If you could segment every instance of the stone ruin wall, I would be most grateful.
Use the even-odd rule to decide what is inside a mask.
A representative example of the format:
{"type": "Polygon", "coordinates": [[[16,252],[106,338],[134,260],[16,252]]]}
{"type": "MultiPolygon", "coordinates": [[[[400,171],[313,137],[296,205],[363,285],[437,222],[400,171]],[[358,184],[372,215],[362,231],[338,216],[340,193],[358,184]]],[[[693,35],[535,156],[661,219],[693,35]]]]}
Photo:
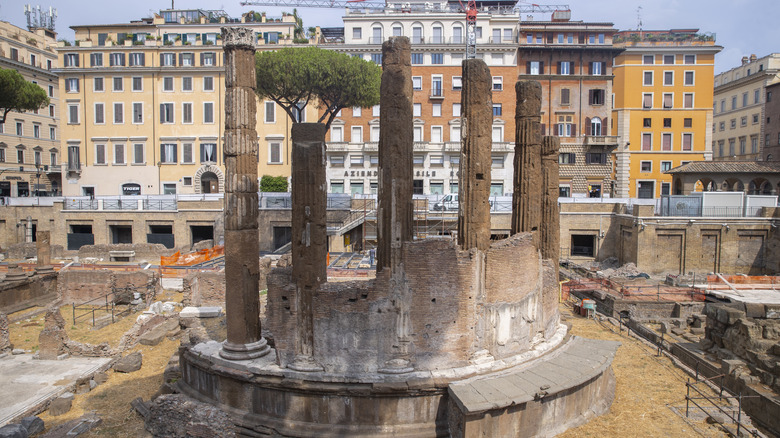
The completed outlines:
{"type": "Polygon", "coordinates": [[[160,285],[157,273],[153,271],[118,272],[106,269],[99,269],[86,271],[65,269],[58,273],[57,292],[62,304],[81,303],[100,297],[112,292],[112,287],[121,288],[140,288],[139,292],[145,292],[149,286],[155,294],[159,291],[160,285]]]}
{"type": "MultiPolygon", "coordinates": [[[[487,253],[488,280],[482,297],[478,295],[480,279],[476,251],[460,251],[454,241],[433,239],[414,242],[404,246],[402,258],[412,300],[410,304],[411,338],[410,359],[416,371],[467,366],[474,353],[484,349],[497,360],[510,357],[528,351],[535,343],[549,338],[558,327],[557,290],[553,267],[540,261],[538,252],[532,245],[530,234],[521,233],[503,241],[493,242],[487,253]],[[516,266],[530,266],[528,270],[519,273],[516,266]]],[[[389,273],[383,273],[375,280],[329,283],[324,284],[315,292],[313,313],[315,359],[328,373],[374,373],[394,355],[396,312],[389,296],[389,273]]],[[[290,268],[277,268],[268,277],[268,318],[265,327],[271,333],[282,368],[294,360],[295,306],[294,301],[295,287],[291,282],[290,268]]]]}
{"type": "Polygon", "coordinates": [[[47,300],[52,300],[56,298],[56,294],[58,287],[58,280],[56,275],[49,275],[45,276],[34,276],[21,281],[12,281],[0,283],[0,311],[6,313],[10,313],[30,307],[32,305],[45,305],[47,300]]]}

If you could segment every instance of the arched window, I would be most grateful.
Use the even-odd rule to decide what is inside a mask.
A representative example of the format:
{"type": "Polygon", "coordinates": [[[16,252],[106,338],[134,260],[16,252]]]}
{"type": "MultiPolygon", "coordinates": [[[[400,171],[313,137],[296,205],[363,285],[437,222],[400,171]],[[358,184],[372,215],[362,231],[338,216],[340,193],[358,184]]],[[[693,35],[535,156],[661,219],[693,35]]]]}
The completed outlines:
{"type": "Polygon", "coordinates": [[[595,117],[591,119],[591,135],[595,136],[599,136],[603,135],[602,132],[602,123],[600,118],[596,117],[595,117]]]}

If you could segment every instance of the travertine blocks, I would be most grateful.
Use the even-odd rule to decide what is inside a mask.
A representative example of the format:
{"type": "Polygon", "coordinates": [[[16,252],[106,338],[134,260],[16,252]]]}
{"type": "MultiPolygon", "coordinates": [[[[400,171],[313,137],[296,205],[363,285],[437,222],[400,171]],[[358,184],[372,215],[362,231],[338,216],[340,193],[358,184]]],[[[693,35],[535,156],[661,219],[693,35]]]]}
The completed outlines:
{"type": "MultiPolygon", "coordinates": [[[[518,81],[516,85],[516,139],[514,163],[513,202],[511,229],[511,233],[538,231],[541,224],[542,175],[541,162],[541,133],[540,122],[541,100],[541,85],[536,81],[518,81]]],[[[538,248],[539,238],[538,233],[534,233],[534,240],[538,248]]]]}
{"type": "Polygon", "coordinates": [[[461,99],[463,111],[461,121],[462,132],[460,166],[459,192],[458,243],[463,250],[474,248],[484,251],[488,249],[490,244],[491,223],[489,197],[490,193],[492,158],[491,154],[492,142],[492,77],[489,69],[482,59],[469,59],[464,61],[462,66],[463,88],[461,99]]]}
{"type": "Polygon", "coordinates": [[[256,156],[258,151],[256,137],[255,66],[253,32],[246,28],[225,27],[221,30],[224,43],[226,80],[225,109],[225,253],[227,338],[220,353],[223,358],[241,360],[263,356],[270,350],[262,336],[259,315],[259,262],[257,172],[256,156]]]}
{"type": "Polygon", "coordinates": [[[377,272],[400,262],[400,253],[403,243],[412,240],[413,220],[413,94],[411,74],[411,46],[408,37],[392,37],[382,45],[383,65],[380,93],[380,119],[379,162],[378,249],[377,272]]]}

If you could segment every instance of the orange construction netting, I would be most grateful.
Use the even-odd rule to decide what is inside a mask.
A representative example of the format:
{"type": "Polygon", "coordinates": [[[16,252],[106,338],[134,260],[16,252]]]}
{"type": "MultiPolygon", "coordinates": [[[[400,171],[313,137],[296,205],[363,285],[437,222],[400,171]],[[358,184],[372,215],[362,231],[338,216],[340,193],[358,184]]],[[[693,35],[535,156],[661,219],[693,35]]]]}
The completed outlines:
{"type": "Polygon", "coordinates": [[[187,254],[182,254],[178,251],[171,256],[161,256],[160,266],[190,266],[208,261],[220,256],[224,255],[224,245],[218,245],[211,248],[200,250],[196,252],[187,254]]]}

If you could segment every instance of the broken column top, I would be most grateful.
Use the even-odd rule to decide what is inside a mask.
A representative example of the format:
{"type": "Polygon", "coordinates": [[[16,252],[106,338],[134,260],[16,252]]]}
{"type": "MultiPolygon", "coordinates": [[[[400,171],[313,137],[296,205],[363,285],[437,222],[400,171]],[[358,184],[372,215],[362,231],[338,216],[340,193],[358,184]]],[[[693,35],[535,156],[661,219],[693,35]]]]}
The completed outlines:
{"type": "Polygon", "coordinates": [[[382,44],[382,48],[383,64],[392,64],[411,65],[411,58],[408,56],[404,56],[404,53],[408,53],[411,49],[411,44],[409,38],[405,36],[395,36],[390,38],[382,44]]]}
{"type": "Polygon", "coordinates": [[[223,42],[223,47],[232,46],[243,46],[245,47],[254,48],[254,33],[252,29],[244,27],[221,27],[221,34],[223,42]]]}
{"type": "Polygon", "coordinates": [[[516,94],[517,98],[516,105],[516,117],[520,117],[524,118],[529,117],[540,118],[542,94],[541,84],[537,81],[531,81],[521,80],[516,83],[516,94]]]}
{"type": "Polygon", "coordinates": [[[294,123],[291,129],[291,137],[301,141],[323,141],[326,133],[326,127],[324,123],[294,123]]]}

